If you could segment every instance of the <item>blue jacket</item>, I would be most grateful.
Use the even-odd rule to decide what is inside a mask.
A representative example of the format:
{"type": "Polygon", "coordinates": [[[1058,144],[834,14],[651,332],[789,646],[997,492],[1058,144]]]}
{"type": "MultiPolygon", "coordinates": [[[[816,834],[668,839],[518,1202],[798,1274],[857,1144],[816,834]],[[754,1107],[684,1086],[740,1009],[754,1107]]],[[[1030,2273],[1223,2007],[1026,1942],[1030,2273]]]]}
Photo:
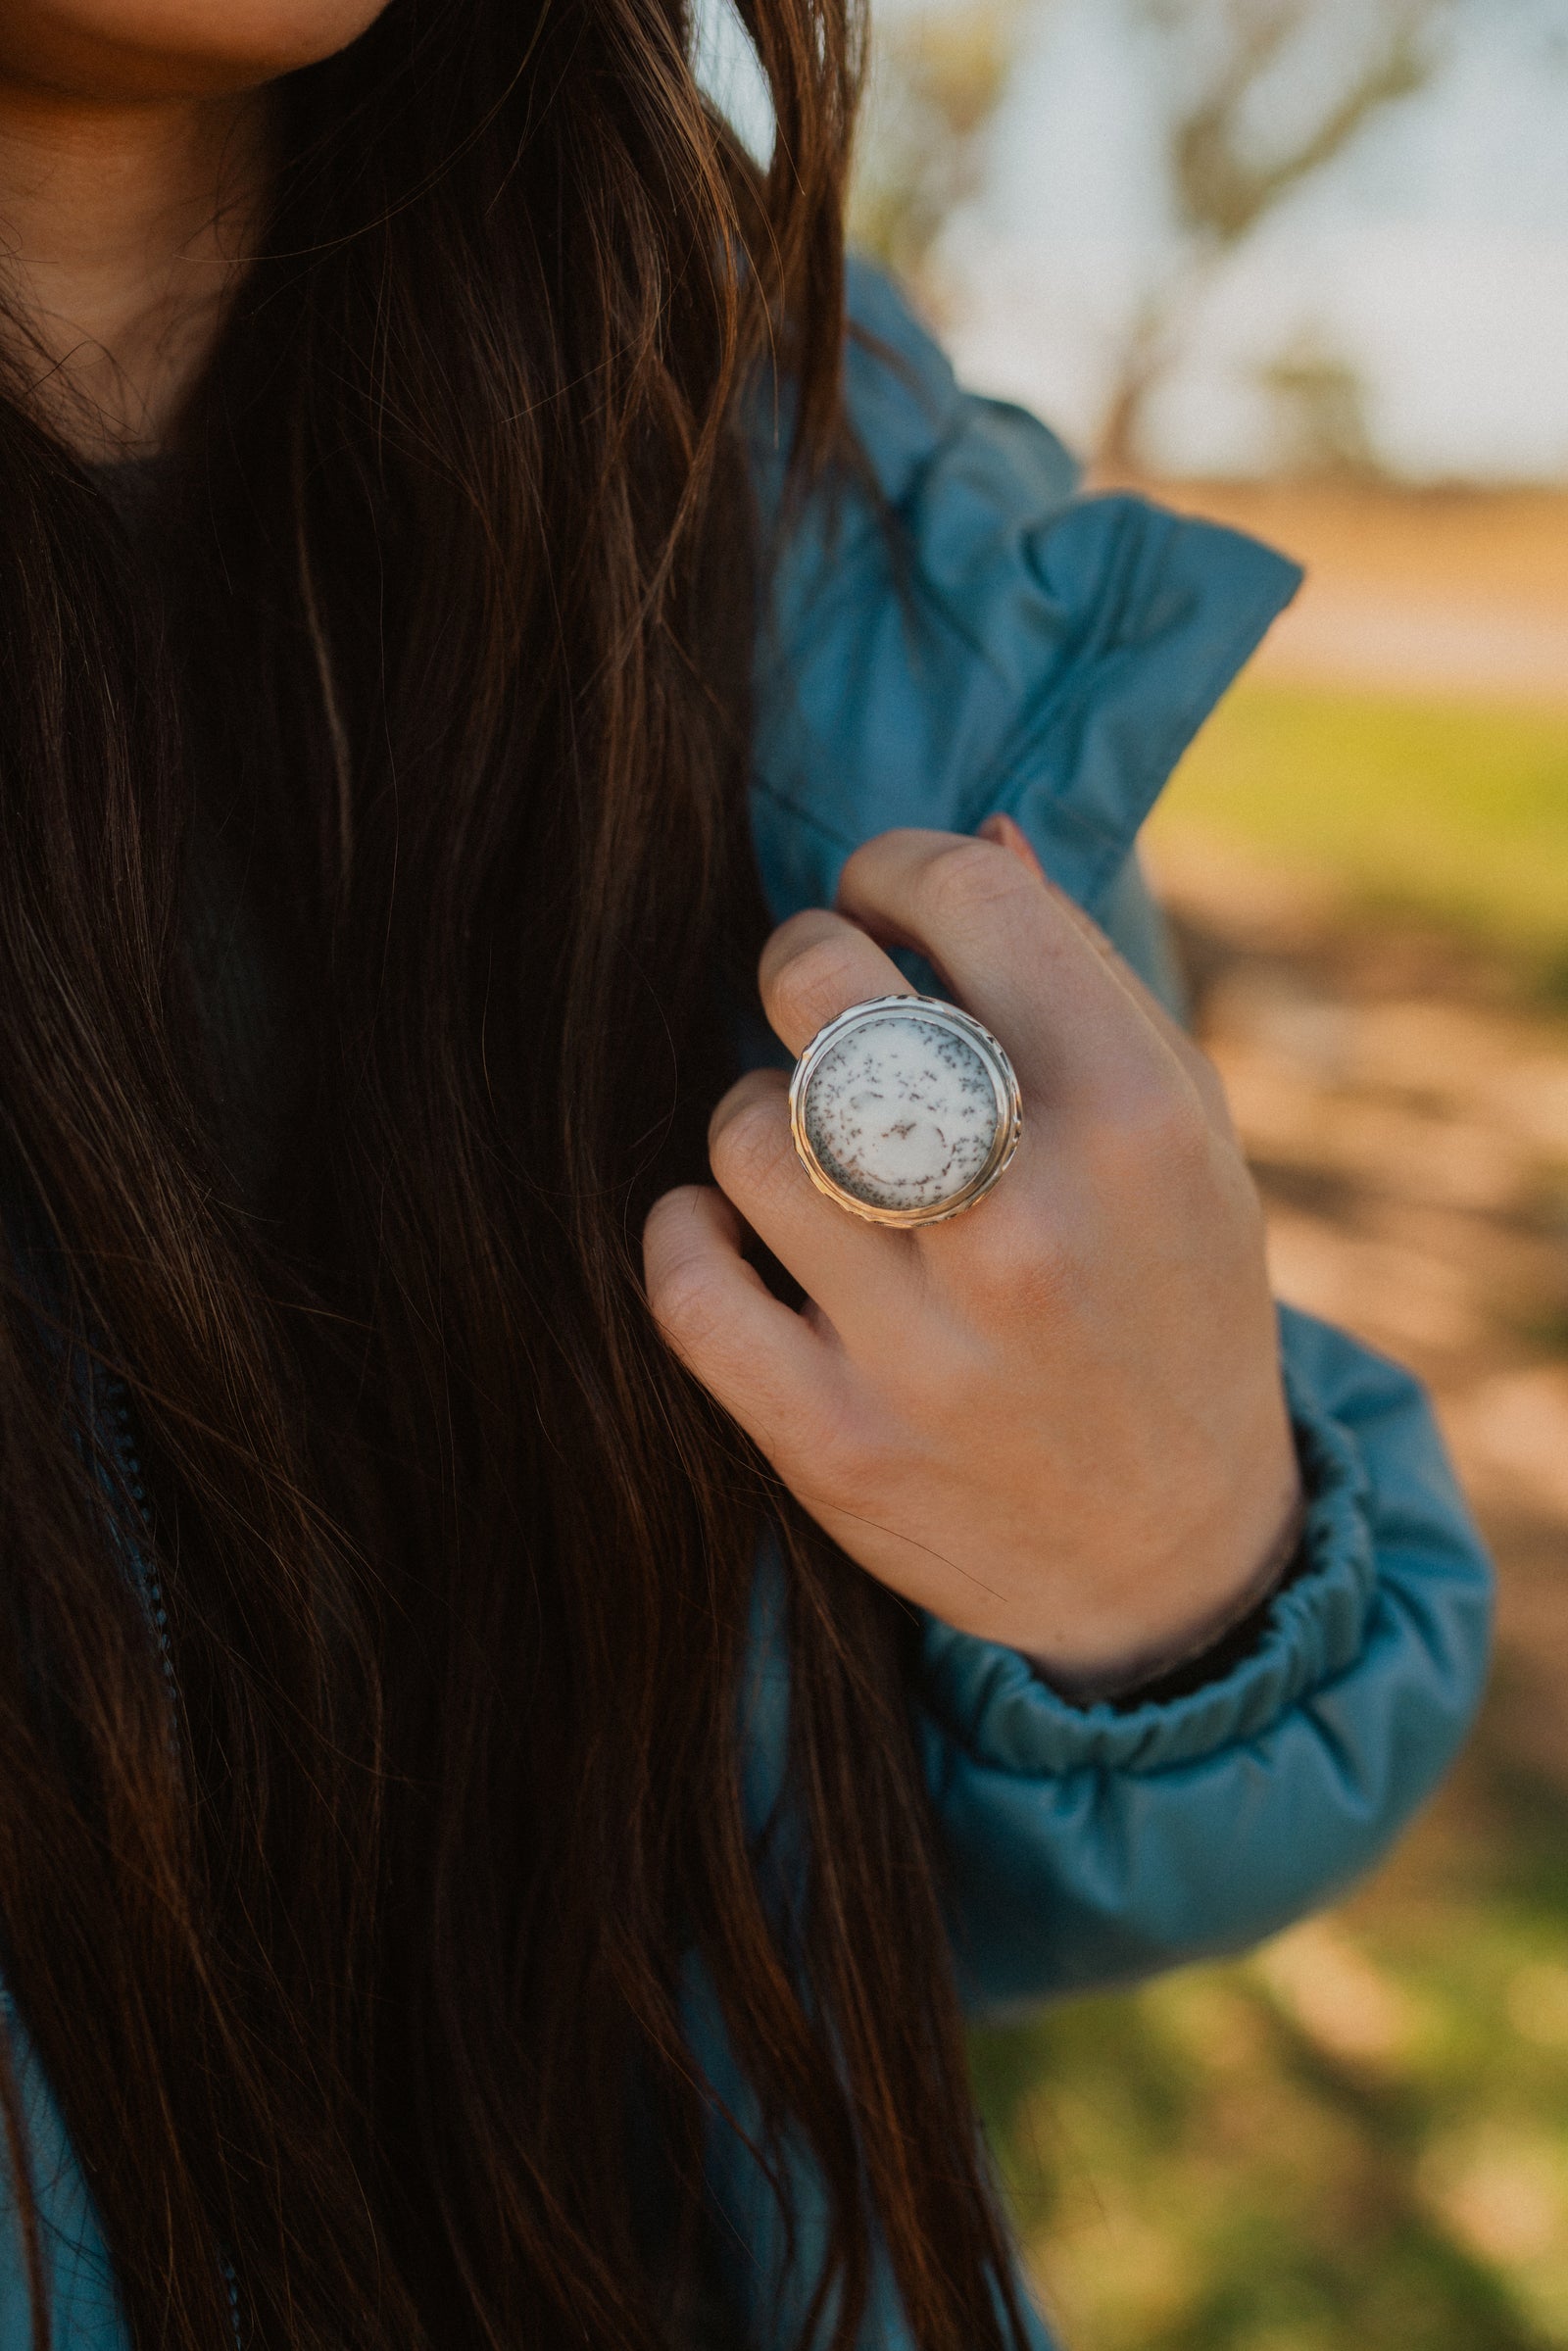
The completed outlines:
{"type": "MultiPolygon", "coordinates": [[[[1058,441],[1018,409],[968,397],[882,279],[854,272],[847,395],[879,492],[902,526],[894,534],[857,487],[793,523],[759,659],[754,825],[774,913],[831,900],[841,863],[858,842],[896,823],[971,830],[993,809],[1015,815],[1055,878],[1102,921],[1146,976],[1169,988],[1161,935],[1132,856],[1139,826],[1181,753],[1298,584],[1284,561],[1224,529],[1169,515],[1131,496],[1084,497],[1058,441]]],[[[956,1963],[977,2014],[1124,1981],[1250,1942],[1336,1894],[1375,1861],[1438,1781],[1463,1736],[1485,1678],[1490,1574],[1420,1390],[1406,1374],[1307,1316],[1281,1313],[1290,1398],[1309,1485],[1306,1571],[1282,1593],[1253,1651],[1221,1678],[1168,1704],[1075,1707],[1053,1694],[1016,1654],[928,1621],[915,1704],[929,1779],[950,1855],[956,1963]]],[[[709,2172],[731,2294],[757,2351],[793,2344],[809,2288],[812,2181],[797,2180],[805,2258],[786,2274],[778,2211],[739,2133],[752,2106],[699,1979],[692,1981],[688,2027],[717,2097],[709,2172]]],[[[58,2351],[125,2351],[112,2284],[85,2184],[15,2019],[48,2239],[58,2351]]],[[[764,1578],[748,1718],[751,1791],[761,1814],[775,1786],[788,1692],[771,1642],[764,1578]]],[[[0,2209],[0,2351],[29,2342],[25,2276],[14,2215],[0,2209]]],[[[906,2351],[909,2338],[885,2277],[862,2338],[866,2351],[906,2351]]],[[[756,467],[765,515],[777,500],[781,421],[759,406],[756,467]]]]}

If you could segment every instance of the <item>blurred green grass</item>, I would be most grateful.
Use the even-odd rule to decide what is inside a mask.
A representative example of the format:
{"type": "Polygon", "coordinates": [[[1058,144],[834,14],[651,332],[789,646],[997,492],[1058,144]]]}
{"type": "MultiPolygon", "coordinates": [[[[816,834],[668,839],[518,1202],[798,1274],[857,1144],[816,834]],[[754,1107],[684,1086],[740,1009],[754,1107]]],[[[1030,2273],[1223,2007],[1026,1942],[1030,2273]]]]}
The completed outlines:
{"type": "Polygon", "coordinates": [[[976,2074],[989,2131],[1047,2311],[1069,2351],[1542,2351],[1568,2344],[1568,1865],[1556,1803],[1541,1789],[1494,1781],[1484,1821],[1466,1820],[1482,1771],[1472,1766],[1466,1803],[1440,1807],[1407,1854],[1331,1921],[1310,1923],[1250,1960],[1192,1969],[1130,1994],[1078,2002],[1025,2024],[975,2035],[976,2074]]]}
{"type": "MultiPolygon", "coordinates": [[[[1066,2351],[1568,2351],[1568,1790],[1520,1769],[1503,1732],[1510,1702],[1506,1668],[1459,1773],[1394,1859],[1346,1905],[1257,1953],[974,2035],[974,2068],[989,2135],[1047,2311],[1066,2351]]],[[[1242,685],[1190,753],[1153,826],[1184,847],[1239,843],[1267,869],[1300,869],[1331,884],[1337,931],[1413,917],[1558,998],[1568,994],[1568,710],[1493,709],[1262,681],[1242,685]]]]}
{"type": "Polygon", "coordinates": [[[1519,710],[1248,679],[1226,701],[1189,753],[1152,823],[1152,834],[1207,834],[1245,844],[1338,881],[1362,906],[1435,918],[1524,964],[1555,994],[1568,986],[1568,708],[1519,710]]]}

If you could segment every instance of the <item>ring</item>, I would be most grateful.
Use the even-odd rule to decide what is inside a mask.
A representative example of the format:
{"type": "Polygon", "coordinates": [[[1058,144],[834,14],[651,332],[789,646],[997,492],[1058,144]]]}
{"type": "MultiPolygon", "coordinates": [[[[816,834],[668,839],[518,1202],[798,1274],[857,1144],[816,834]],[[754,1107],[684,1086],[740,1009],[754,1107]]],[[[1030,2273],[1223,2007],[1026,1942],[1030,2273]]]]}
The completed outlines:
{"type": "Polygon", "coordinates": [[[798,1153],[816,1188],[847,1211],[872,1223],[905,1227],[938,1223],[970,1208],[997,1183],[1014,1153],[1022,1128],[1022,1098],[1010,1061],[998,1040],[976,1020],[947,1002],[918,995],[891,995],[853,1005],[818,1031],[796,1063],[789,1094],[792,1137],[798,1153]]]}

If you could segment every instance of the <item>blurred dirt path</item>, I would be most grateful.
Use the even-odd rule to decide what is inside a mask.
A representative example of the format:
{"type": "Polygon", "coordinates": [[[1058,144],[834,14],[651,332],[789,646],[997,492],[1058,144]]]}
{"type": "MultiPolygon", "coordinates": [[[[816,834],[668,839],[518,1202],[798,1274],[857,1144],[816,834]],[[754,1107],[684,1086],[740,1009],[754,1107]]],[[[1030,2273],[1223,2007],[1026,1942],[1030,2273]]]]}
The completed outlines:
{"type": "Polygon", "coordinates": [[[1265,642],[1257,663],[1259,675],[1391,692],[1568,708],[1568,493],[1399,492],[1378,487],[1214,483],[1160,484],[1155,493],[1167,502],[1223,520],[1284,549],[1306,565],[1305,587],[1265,642]]]}
{"type": "Polygon", "coordinates": [[[1568,1021],[1519,1008],[1503,983],[1442,937],[1342,916],[1332,901],[1228,849],[1165,840],[1153,877],[1176,920],[1195,986],[1200,1030],[1221,1068],[1267,1202],[1276,1287],[1287,1299],[1345,1324],[1417,1369],[1432,1387],[1463,1480],[1497,1554],[1501,1579],[1498,1672],[1491,1709],[1492,1735],[1511,1760],[1568,1789],[1568,1021]]]}

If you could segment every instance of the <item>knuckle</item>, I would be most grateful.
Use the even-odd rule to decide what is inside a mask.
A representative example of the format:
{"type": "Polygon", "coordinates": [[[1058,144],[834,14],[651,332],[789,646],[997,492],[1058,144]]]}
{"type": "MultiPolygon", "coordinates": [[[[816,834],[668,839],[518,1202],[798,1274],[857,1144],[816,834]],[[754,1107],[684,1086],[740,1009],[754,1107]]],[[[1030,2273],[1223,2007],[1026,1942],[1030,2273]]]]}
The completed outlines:
{"type": "Polygon", "coordinates": [[[1119,1163],[1151,1182],[1194,1172],[1207,1158],[1209,1130],[1195,1089],[1154,1082],[1129,1089],[1108,1107],[1104,1123],[1104,1142],[1109,1154],[1119,1163]]]}
{"type": "Polygon", "coordinates": [[[1035,1216],[1023,1228],[997,1229],[967,1271],[975,1312],[982,1327],[995,1332],[1033,1322],[1055,1305],[1071,1282],[1074,1255],[1063,1234],[1049,1222],[1035,1216]]]}
{"type": "Polygon", "coordinates": [[[854,849],[841,869],[840,895],[853,900],[892,856],[897,857],[922,842],[923,837],[917,827],[891,827],[866,838],[854,849]]]}
{"type": "Polygon", "coordinates": [[[839,876],[839,895],[848,890],[852,899],[889,865],[908,865],[932,848],[957,838],[951,832],[934,832],[929,825],[886,825],[886,829],[866,836],[847,857],[839,876]]]}
{"type": "Polygon", "coordinates": [[[711,1265],[700,1257],[688,1256],[663,1267],[650,1287],[650,1303],[658,1326],[683,1353],[696,1354],[704,1351],[722,1328],[724,1319],[722,1292],[711,1265]]]}
{"type": "Polygon", "coordinates": [[[921,886],[928,909],[939,922],[969,922],[1015,899],[1031,884],[1028,876],[1015,858],[995,844],[965,838],[944,846],[930,857],[921,886]]]}
{"type": "Polygon", "coordinates": [[[774,1189],[793,1152],[788,1124],[779,1102],[770,1098],[751,1100],[734,1109],[711,1140],[710,1155],[714,1176],[725,1193],[734,1198],[738,1192],[753,1196],[774,1189]]]}
{"type": "Polygon", "coordinates": [[[672,1235],[688,1225],[703,1197],[701,1188],[695,1184],[684,1184],[673,1189],[657,1198],[648,1210],[644,1227],[645,1251],[652,1257],[664,1247],[666,1231],[672,1235]]]}
{"type": "Polygon", "coordinates": [[[775,974],[773,985],[776,1005],[795,1025],[814,1033],[864,995],[863,975],[864,942],[846,935],[813,939],[789,955],[775,974]]]}
{"type": "Polygon", "coordinates": [[[875,1515],[884,1507],[889,1494],[897,1492],[900,1472],[907,1473],[907,1457],[866,1417],[845,1409],[840,1398],[826,1394],[815,1399],[797,1435],[802,1466],[800,1485],[801,1497],[820,1500],[853,1516],[875,1515]]]}
{"type": "Polygon", "coordinates": [[[1033,1329],[1054,1322],[1083,1288],[1084,1268],[1081,1252],[1053,1239],[1021,1257],[1004,1283],[998,1283],[997,1311],[1011,1318],[1016,1326],[1033,1329]]]}

